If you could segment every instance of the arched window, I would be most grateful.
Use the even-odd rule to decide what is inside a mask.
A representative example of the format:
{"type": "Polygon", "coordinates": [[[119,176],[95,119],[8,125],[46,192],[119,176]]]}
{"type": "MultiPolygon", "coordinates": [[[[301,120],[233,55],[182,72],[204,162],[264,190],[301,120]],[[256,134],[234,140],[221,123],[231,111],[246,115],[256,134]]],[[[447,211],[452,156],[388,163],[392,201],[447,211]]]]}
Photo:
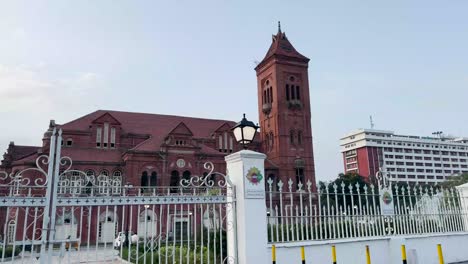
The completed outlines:
{"type": "Polygon", "coordinates": [[[90,194],[92,193],[92,189],[94,181],[95,172],[92,170],[87,170],[86,173],[85,186],[86,186],[85,191],[86,194],[90,194]]]}
{"type": "Polygon", "coordinates": [[[291,85],[291,98],[292,100],[296,99],[294,85],[291,85]]]}
{"type": "Polygon", "coordinates": [[[170,185],[171,189],[171,193],[177,192],[177,187],[179,187],[179,179],[180,181],[179,172],[177,171],[172,171],[171,174],[170,185]]]}
{"type": "Polygon", "coordinates": [[[273,92],[272,87],[268,88],[270,89],[270,103],[273,103],[273,92]]]}
{"type": "Polygon", "coordinates": [[[109,176],[109,172],[106,170],[102,170],[100,174],[100,175],[109,176]]]}
{"type": "Polygon", "coordinates": [[[147,171],[145,171],[142,173],[141,182],[141,186],[144,187],[148,186],[148,175],[147,171]]]}
{"type": "Polygon", "coordinates": [[[296,131],[292,130],[290,132],[290,144],[294,145],[295,143],[295,132],[296,131]]]}
{"type": "Polygon", "coordinates": [[[15,235],[16,233],[16,222],[13,220],[11,220],[8,225],[7,236],[7,243],[12,244],[16,239],[15,235]]]}
{"type": "Polygon", "coordinates": [[[298,131],[297,136],[297,141],[298,145],[301,145],[303,140],[302,135],[302,131],[298,131]]]}
{"type": "Polygon", "coordinates": [[[87,170],[86,173],[87,177],[90,178],[94,177],[95,174],[93,170],[87,170]]]}
{"type": "Polygon", "coordinates": [[[114,171],[112,179],[112,193],[115,194],[120,194],[121,189],[122,177],[122,172],[119,170],[115,170],[117,171],[114,171]]]}
{"type": "Polygon", "coordinates": [[[191,176],[191,172],[189,171],[184,171],[183,174],[183,179],[186,180],[190,180],[191,176]]]}
{"type": "Polygon", "coordinates": [[[300,87],[298,86],[296,86],[296,99],[299,100],[300,100],[300,87]]]}
{"type": "Polygon", "coordinates": [[[290,99],[290,91],[289,86],[290,85],[286,84],[286,100],[289,101],[290,99]]]}
{"type": "Polygon", "coordinates": [[[151,186],[157,186],[157,173],[153,171],[151,174],[150,183],[151,186]]]}

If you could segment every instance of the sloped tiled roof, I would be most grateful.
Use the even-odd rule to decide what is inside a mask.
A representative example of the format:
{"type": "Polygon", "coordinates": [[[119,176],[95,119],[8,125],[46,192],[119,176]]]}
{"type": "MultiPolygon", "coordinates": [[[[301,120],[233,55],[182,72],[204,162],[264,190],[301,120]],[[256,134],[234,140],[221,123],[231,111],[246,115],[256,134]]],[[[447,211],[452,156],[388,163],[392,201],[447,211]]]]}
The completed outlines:
{"type": "Polygon", "coordinates": [[[23,146],[15,145],[13,146],[14,150],[12,154],[12,160],[18,160],[24,158],[33,154],[37,153],[38,151],[41,147],[35,146],[23,146]]]}
{"type": "Polygon", "coordinates": [[[126,112],[107,110],[99,110],[72,121],[61,126],[64,130],[86,130],[93,121],[98,118],[107,113],[121,123],[121,127],[124,133],[146,134],[150,136],[150,138],[144,142],[138,145],[135,149],[140,150],[154,150],[156,146],[159,146],[168,134],[182,123],[192,132],[195,138],[209,138],[214,131],[225,123],[229,123],[233,127],[236,123],[232,121],[178,116],[142,113],[126,112]]]}
{"type": "Polygon", "coordinates": [[[276,35],[272,35],[272,43],[267,53],[264,58],[257,67],[257,68],[270,58],[276,55],[287,57],[300,60],[306,62],[310,59],[301,54],[295,49],[286,36],[286,32],[281,32],[281,29],[279,29],[276,35]]]}

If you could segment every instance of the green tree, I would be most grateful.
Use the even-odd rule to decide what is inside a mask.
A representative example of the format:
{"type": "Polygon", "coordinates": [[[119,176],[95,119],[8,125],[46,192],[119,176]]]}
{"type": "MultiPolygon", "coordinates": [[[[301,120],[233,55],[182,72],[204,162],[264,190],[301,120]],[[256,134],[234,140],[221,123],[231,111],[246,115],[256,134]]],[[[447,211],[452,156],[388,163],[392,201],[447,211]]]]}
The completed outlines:
{"type": "MultiPolygon", "coordinates": [[[[320,181],[318,185],[320,192],[320,197],[322,201],[322,206],[327,204],[327,201],[329,201],[330,205],[336,207],[336,204],[344,210],[350,210],[351,204],[358,205],[360,200],[362,205],[365,205],[367,201],[371,202],[371,192],[369,183],[361,175],[354,173],[349,173],[345,174],[341,173],[334,181],[328,182],[324,182],[320,181]],[[365,189],[367,188],[367,200],[365,194],[365,189]],[[337,187],[335,194],[335,186],[337,187]]],[[[377,186],[375,188],[375,192],[378,193],[377,186]]]]}
{"type": "Polygon", "coordinates": [[[449,188],[450,188],[458,186],[463,184],[468,183],[468,173],[464,173],[456,176],[452,176],[446,181],[440,184],[444,187],[449,188]]]}

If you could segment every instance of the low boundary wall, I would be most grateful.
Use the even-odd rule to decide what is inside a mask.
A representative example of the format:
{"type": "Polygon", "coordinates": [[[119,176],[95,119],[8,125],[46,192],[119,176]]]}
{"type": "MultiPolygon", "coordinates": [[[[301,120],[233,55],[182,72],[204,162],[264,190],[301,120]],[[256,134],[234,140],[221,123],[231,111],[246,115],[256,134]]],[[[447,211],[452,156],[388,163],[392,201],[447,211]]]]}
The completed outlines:
{"type": "MultiPolygon", "coordinates": [[[[319,263],[321,264],[332,263],[331,246],[335,244],[337,255],[337,264],[347,264],[366,263],[365,246],[369,244],[372,263],[381,264],[393,264],[402,263],[401,258],[401,245],[405,243],[406,247],[408,264],[438,264],[437,244],[441,244],[443,250],[445,263],[454,263],[468,261],[468,232],[464,233],[442,234],[377,238],[348,239],[329,241],[311,241],[284,243],[276,243],[276,264],[288,264],[301,263],[300,247],[305,246],[306,263],[319,263]]],[[[268,252],[271,256],[271,244],[268,248],[268,252]]]]}

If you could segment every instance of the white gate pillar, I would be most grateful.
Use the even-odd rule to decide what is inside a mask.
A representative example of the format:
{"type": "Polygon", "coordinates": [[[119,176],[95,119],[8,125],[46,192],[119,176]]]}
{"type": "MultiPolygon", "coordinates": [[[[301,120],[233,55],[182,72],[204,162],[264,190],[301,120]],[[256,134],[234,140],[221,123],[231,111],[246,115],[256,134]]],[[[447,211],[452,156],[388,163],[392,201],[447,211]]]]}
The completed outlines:
{"type": "Polygon", "coordinates": [[[464,184],[456,187],[456,188],[459,194],[460,201],[461,205],[461,210],[462,216],[464,223],[465,231],[468,231],[468,183],[466,183],[464,184]]]}
{"type": "Polygon", "coordinates": [[[264,264],[268,263],[267,239],[267,224],[265,196],[265,185],[264,166],[265,154],[260,153],[248,150],[243,150],[225,157],[229,177],[235,187],[236,197],[236,210],[233,210],[228,216],[228,221],[232,221],[235,228],[228,228],[228,252],[229,256],[237,256],[237,264],[264,264]]]}

